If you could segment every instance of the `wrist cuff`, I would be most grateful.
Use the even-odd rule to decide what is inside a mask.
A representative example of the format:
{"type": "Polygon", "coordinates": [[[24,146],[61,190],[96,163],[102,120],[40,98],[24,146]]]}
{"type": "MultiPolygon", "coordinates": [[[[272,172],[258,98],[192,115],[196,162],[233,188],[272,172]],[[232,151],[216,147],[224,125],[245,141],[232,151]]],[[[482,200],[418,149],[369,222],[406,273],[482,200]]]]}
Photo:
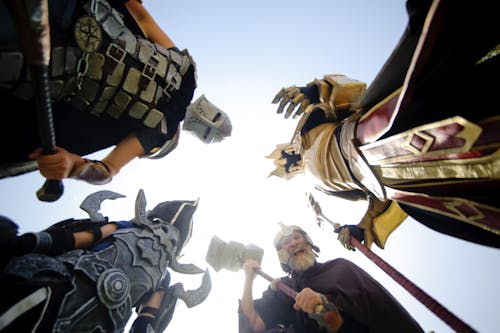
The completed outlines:
{"type": "Polygon", "coordinates": [[[85,159],[85,163],[72,172],[70,176],[72,178],[82,180],[94,185],[103,185],[108,183],[112,180],[112,176],[109,168],[104,162],[95,160],[89,160],[85,159]]]}

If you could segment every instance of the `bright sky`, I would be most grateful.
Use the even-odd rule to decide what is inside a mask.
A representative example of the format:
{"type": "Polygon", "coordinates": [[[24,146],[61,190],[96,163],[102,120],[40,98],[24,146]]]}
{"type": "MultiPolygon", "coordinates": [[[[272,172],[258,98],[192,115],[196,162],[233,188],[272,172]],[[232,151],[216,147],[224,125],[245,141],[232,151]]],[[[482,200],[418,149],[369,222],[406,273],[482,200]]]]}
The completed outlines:
{"type": "MultiPolygon", "coordinates": [[[[198,86],[194,98],[203,94],[232,117],[233,136],[220,144],[207,146],[185,133],[175,151],[162,160],[140,160],[129,165],[109,184],[101,188],[72,180],[65,180],[65,195],[55,203],[38,202],[34,193],[45,181],[37,172],[0,181],[0,213],[10,217],[20,225],[20,233],[39,230],[67,218],[86,218],[79,205],[89,193],[105,189],[124,194],[126,198],[104,202],[101,212],[112,220],[130,220],[133,216],[133,204],[139,189],[144,189],[150,210],[161,201],[200,198],[191,241],[185,249],[181,262],[194,264],[210,270],[213,285],[211,293],[205,302],[190,310],[180,301],[167,332],[191,332],[204,331],[237,332],[237,308],[244,281],[244,272],[214,271],[204,260],[213,234],[224,240],[256,245],[264,249],[263,271],[274,277],[283,276],[272,241],[278,229],[277,221],[302,226],[321,249],[320,262],[342,256],[358,264],[387,288],[417,320],[426,332],[446,333],[452,331],[448,326],[358,251],[350,252],[341,247],[330,227],[319,229],[307,204],[306,185],[301,177],[288,181],[266,177],[275,167],[266,157],[277,144],[289,141],[297,122],[277,114],[271,100],[283,86],[302,85],[329,73],[341,73],[370,84],[401,36],[407,20],[404,1],[333,0],[287,1],[221,1],[144,1],[145,5],[180,48],[188,48],[198,64],[198,86]]],[[[500,322],[497,310],[500,304],[499,251],[446,236],[429,229],[409,218],[391,235],[384,251],[373,247],[376,253],[461,319],[482,333],[497,332],[500,322]]],[[[365,207],[318,195],[324,212],[332,219],[341,223],[358,223],[365,207]]],[[[202,276],[174,275],[174,282],[184,282],[186,290],[197,288],[202,276]]],[[[257,276],[253,295],[258,298],[269,282],[257,276]]],[[[107,152],[98,152],[93,158],[101,158],[107,152]]]]}

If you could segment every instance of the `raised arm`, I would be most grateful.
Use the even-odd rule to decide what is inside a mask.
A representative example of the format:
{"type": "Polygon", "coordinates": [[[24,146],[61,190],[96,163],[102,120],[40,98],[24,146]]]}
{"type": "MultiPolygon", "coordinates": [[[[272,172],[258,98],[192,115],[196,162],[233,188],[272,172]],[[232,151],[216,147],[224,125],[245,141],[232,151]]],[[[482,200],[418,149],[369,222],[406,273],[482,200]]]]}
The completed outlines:
{"type": "Polygon", "coordinates": [[[244,286],[243,294],[241,300],[241,310],[250,324],[254,332],[261,332],[265,330],[265,325],[262,319],[256,311],[254,307],[253,298],[253,282],[256,275],[256,270],[258,267],[258,263],[254,260],[248,260],[244,263],[243,268],[246,276],[244,286]]]}

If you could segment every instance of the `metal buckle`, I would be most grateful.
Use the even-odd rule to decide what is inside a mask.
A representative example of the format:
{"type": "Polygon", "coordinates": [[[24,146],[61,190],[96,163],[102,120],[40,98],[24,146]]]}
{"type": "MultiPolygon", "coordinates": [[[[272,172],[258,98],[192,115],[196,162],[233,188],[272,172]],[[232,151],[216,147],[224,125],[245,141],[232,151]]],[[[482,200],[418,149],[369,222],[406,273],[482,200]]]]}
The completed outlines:
{"type": "Polygon", "coordinates": [[[110,44],[106,51],[106,56],[107,56],[112,59],[118,63],[122,63],[126,55],[126,51],[116,44],[112,43],[110,43],[110,44]]]}
{"type": "Polygon", "coordinates": [[[154,80],[156,73],[156,68],[153,66],[149,64],[145,64],[141,75],[145,77],[151,79],[149,80],[154,80]]]}

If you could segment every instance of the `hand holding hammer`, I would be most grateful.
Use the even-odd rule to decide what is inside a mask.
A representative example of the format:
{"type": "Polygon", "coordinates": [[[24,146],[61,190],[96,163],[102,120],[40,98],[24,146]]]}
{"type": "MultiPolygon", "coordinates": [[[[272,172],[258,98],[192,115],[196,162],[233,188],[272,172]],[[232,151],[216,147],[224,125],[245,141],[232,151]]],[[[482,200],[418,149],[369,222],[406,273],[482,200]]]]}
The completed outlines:
{"type": "Polygon", "coordinates": [[[223,268],[226,268],[231,271],[236,271],[243,267],[248,277],[252,278],[252,274],[260,275],[270,282],[273,289],[278,290],[295,300],[294,309],[304,311],[321,326],[326,328],[330,332],[337,332],[343,324],[343,320],[338,310],[334,304],[327,300],[325,296],[318,293],[309,288],[305,288],[299,292],[286,285],[279,279],[274,279],[270,276],[261,270],[260,265],[263,255],[263,250],[252,244],[246,246],[237,242],[233,242],[225,243],[215,235],[211,241],[206,257],[206,261],[217,271],[223,268]]]}

